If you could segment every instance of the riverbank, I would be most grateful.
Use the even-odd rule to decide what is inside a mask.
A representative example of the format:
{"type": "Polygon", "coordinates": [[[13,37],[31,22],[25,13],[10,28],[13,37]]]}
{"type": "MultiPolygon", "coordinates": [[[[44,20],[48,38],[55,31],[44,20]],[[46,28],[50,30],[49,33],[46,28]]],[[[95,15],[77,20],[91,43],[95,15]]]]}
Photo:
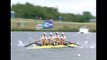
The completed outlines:
{"type": "Polygon", "coordinates": [[[96,23],[85,23],[71,22],[66,22],[54,21],[54,28],[50,29],[38,29],[36,28],[37,24],[42,24],[43,22],[43,20],[39,20],[29,19],[15,18],[11,19],[11,31],[58,31],[71,32],[78,32],[80,27],[83,26],[87,26],[88,27],[90,32],[96,32],[96,23]],[[23,25],[17,25],[17,23],[21,24],[23,25]]]}

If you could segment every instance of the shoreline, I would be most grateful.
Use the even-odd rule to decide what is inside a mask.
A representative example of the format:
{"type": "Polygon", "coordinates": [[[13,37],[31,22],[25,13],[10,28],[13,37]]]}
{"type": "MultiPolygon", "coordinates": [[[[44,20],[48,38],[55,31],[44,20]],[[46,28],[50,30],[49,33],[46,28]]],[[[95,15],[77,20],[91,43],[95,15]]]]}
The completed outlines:
{"type": "Polygon", "coordinates": [[[92,23],[88,22],[84,23],[76,22],[67,22],[63,21],[63,22],[56,21],[52,22],[54,23],[54,28],[50,29],[37,29],[37,25],[40,24],[44,23],[43,22],[42,20],[36,20],[36,21],[33,19],[27,19],[17,18],[13,18],[15,19],[11,19],[11,31],[54,31],[52,32],[57,31],[71,32],[78,32],[80,28],[80,27],[85,26],[87,26],[89,30],[89,32],[96,32],[96,23],[92,23]]]}

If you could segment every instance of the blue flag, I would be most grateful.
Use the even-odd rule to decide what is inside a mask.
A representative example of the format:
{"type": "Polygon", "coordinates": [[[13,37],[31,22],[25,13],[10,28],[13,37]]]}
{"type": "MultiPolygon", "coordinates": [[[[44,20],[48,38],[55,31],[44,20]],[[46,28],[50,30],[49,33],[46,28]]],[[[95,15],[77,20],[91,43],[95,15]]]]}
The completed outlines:
{"type": "Polygon", "coordinates": [[[44,20],[43,27],[44,28],[53,28],[53,21],[47,20],[45,22],[44,20]]]}

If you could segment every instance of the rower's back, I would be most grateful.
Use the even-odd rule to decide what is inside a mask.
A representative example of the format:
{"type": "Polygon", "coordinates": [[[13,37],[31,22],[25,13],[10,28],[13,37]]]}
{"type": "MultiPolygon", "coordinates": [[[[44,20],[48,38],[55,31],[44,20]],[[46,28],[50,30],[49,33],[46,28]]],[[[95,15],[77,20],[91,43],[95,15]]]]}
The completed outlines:
{"type": "Polygon", "coordinates": [[[56,32],[55,38],[55,42],[59,44],[60,44],[60,35],[59,37],[58,32],[56,32]]]}
{"type": "Polygon", "coordinates": [[[45,32],[41,38],[40,38],[42,42],[42,45],[47,45],[48,43],[48,39],[46,35],[46,34],[45,32]]]}
{"type": "Polygon", "coordinates": [[[63,45],[65,43],[66,39],[66,37],[64,33],[61,33],[61,44],[63,45]]]}

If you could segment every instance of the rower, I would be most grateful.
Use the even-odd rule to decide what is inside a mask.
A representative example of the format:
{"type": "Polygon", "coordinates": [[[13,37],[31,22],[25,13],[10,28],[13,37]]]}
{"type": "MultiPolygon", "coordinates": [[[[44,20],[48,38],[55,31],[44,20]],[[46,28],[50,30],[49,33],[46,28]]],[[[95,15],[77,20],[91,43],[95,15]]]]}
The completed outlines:
{"type": "Polygon", "coordinates": [[[61,33],[61,40],[60,44],[63,45],[64,45],[65,39],[66,41],[66,37],[64,33],[61,33]]]}
{"type": "Polygon", "coordinates": [[[50,33],[50,36],[48,38],[49,45],[54,45],[54,40],[55,42],[54,38],[53,33],[50,33]]]}
{"type": "Polygon", "coordinates": [[[43,36],[41,37],[42,45],[48,45],[48,38],[46,37],[46,33],[43,33],[43,36]]]}
{"type": "Polygon", "coordinates": [[[55,35],[55,44],[56,42],[59,46],[60,42],[60,35],[59,37],[58,32],[56,32],[55,35]]]}

